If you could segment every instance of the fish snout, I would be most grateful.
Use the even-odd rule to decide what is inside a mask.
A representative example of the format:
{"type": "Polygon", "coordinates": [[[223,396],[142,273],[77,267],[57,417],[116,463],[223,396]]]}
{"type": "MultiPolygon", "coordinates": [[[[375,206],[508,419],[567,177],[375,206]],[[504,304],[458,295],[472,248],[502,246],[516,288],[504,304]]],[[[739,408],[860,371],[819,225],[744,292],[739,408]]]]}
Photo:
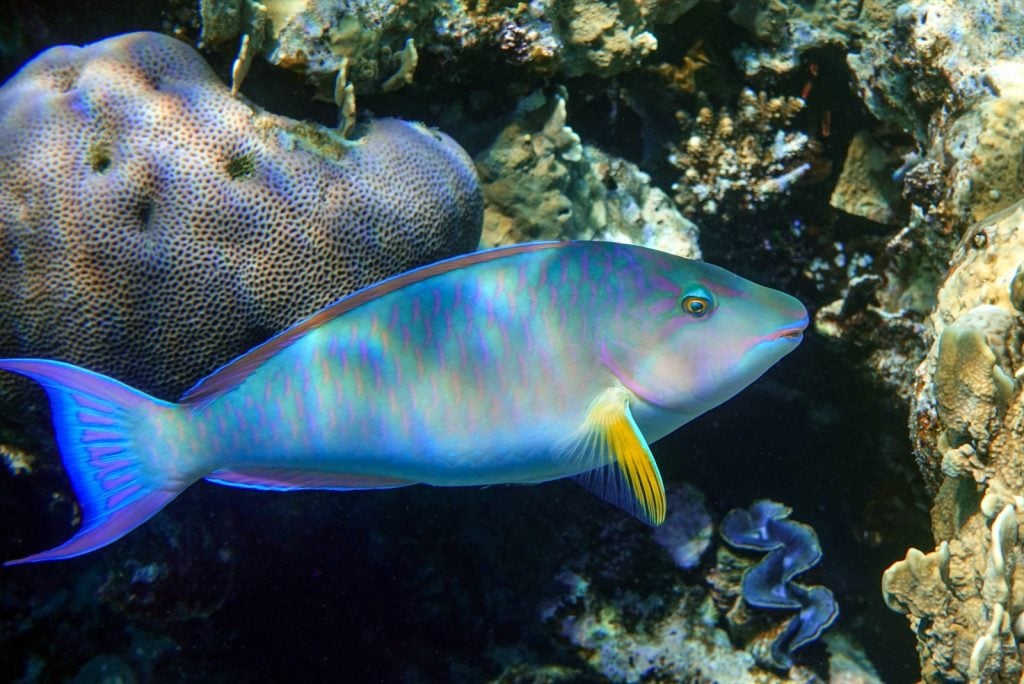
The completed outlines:
{"type": "Polygon", "coordinates": [[[768,337],[771,339],[786,339],[798,342],[802,340],[803,332],[807,327],[809,322],[806,313],[802,319],[788,326],[781,328],[768,337]]]}
{"type": "Polygon", "coordinates": [[[801,302],[788,295],[784,295],[786,302],[784,309],[783,319],[787,321],[769,336],[769,340],[780,339],[785,339],[798,342],[802,339],[803,333],[809,325],[809,316],[807,310],[801,302]]]}

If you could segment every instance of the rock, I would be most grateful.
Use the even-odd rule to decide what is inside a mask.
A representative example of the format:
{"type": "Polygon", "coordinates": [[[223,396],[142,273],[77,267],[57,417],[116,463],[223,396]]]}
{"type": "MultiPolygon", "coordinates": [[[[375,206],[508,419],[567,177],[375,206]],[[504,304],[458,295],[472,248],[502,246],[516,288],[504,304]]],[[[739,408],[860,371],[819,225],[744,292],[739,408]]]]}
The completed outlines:
{"type": "Polygon", "coordinates": [[[696,226],[681,215],[666,194],[652,185],[649,177],[632,164],[584,144],[566,122],[565,92],[546,98],[537,92],[520,104],[515,120],[503,129],[492,144],[476,158],[486,203],[482,244],[488,247],[534,240],[569,239],[598,239],[644,245],[689,258],[700,258],[696,226]]]}
{"type": "Polygon", "coordinates": [[[862,131],[855,135],[848,148],[843,168],[830,199],[831,206],[854,216],[861,217],[880,224],[894,225],[899,222],[897,210],[900,199],[899,185],[891,178],[886,150],[876,142],[868,132],[862,131]]]}

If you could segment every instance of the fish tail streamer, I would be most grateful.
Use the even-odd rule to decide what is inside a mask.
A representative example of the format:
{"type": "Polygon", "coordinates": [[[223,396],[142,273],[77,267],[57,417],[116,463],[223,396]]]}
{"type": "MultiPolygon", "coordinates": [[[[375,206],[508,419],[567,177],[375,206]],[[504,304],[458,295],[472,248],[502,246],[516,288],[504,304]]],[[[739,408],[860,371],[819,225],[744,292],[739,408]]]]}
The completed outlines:
{"type": "Polygon", "coordinates": [[[160,429],[152,429],[170,411],[176,410],[176,405],[153,398],[114,379],[62,362],[31,359],[0,359],[0,369],[24,375],[38,382],[48,394],[56,436],[65,466],[82,511],[82,525],[72,538],[55,548],[5,563],[11,565],[76,557],[112,543],[148,520],[186,488],[194,479],[184,478],[171,467],[177,449],[171,443],[160,444],[160,429]]]}

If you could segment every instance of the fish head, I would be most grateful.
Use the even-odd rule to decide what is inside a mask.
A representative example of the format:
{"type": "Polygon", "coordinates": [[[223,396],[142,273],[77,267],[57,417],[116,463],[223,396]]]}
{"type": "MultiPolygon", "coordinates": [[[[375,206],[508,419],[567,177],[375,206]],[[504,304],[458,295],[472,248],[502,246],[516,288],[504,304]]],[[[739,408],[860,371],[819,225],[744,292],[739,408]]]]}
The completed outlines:
{"type": "Polygon", "coordinates": [[[631,280],[641,291],[630,294],[630,314],[617,327],[618,339],[610,340],[603,348],[607,365],[625,386],[645,402],[655,407],[693,417],[718,405],[740,392],[799,344],[808,322],[807,310],[797,299],[780,291],[760,285],[711,264],[663,255],[642,266],[643,274],[631,280]]]}

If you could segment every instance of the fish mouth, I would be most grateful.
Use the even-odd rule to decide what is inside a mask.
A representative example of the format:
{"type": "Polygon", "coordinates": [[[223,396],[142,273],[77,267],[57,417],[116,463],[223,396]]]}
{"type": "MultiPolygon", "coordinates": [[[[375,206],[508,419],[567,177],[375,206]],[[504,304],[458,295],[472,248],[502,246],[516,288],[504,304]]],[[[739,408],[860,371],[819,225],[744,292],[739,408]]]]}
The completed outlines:
{"type": "Polygon", "coordinates": [[[791,325],[782,328],[770,334],[766,337],[766,341],[771,341],[783,339],[798,342],[802,340],[803,334],[809,322],[806,317],[801,320],[791,325]]]}

